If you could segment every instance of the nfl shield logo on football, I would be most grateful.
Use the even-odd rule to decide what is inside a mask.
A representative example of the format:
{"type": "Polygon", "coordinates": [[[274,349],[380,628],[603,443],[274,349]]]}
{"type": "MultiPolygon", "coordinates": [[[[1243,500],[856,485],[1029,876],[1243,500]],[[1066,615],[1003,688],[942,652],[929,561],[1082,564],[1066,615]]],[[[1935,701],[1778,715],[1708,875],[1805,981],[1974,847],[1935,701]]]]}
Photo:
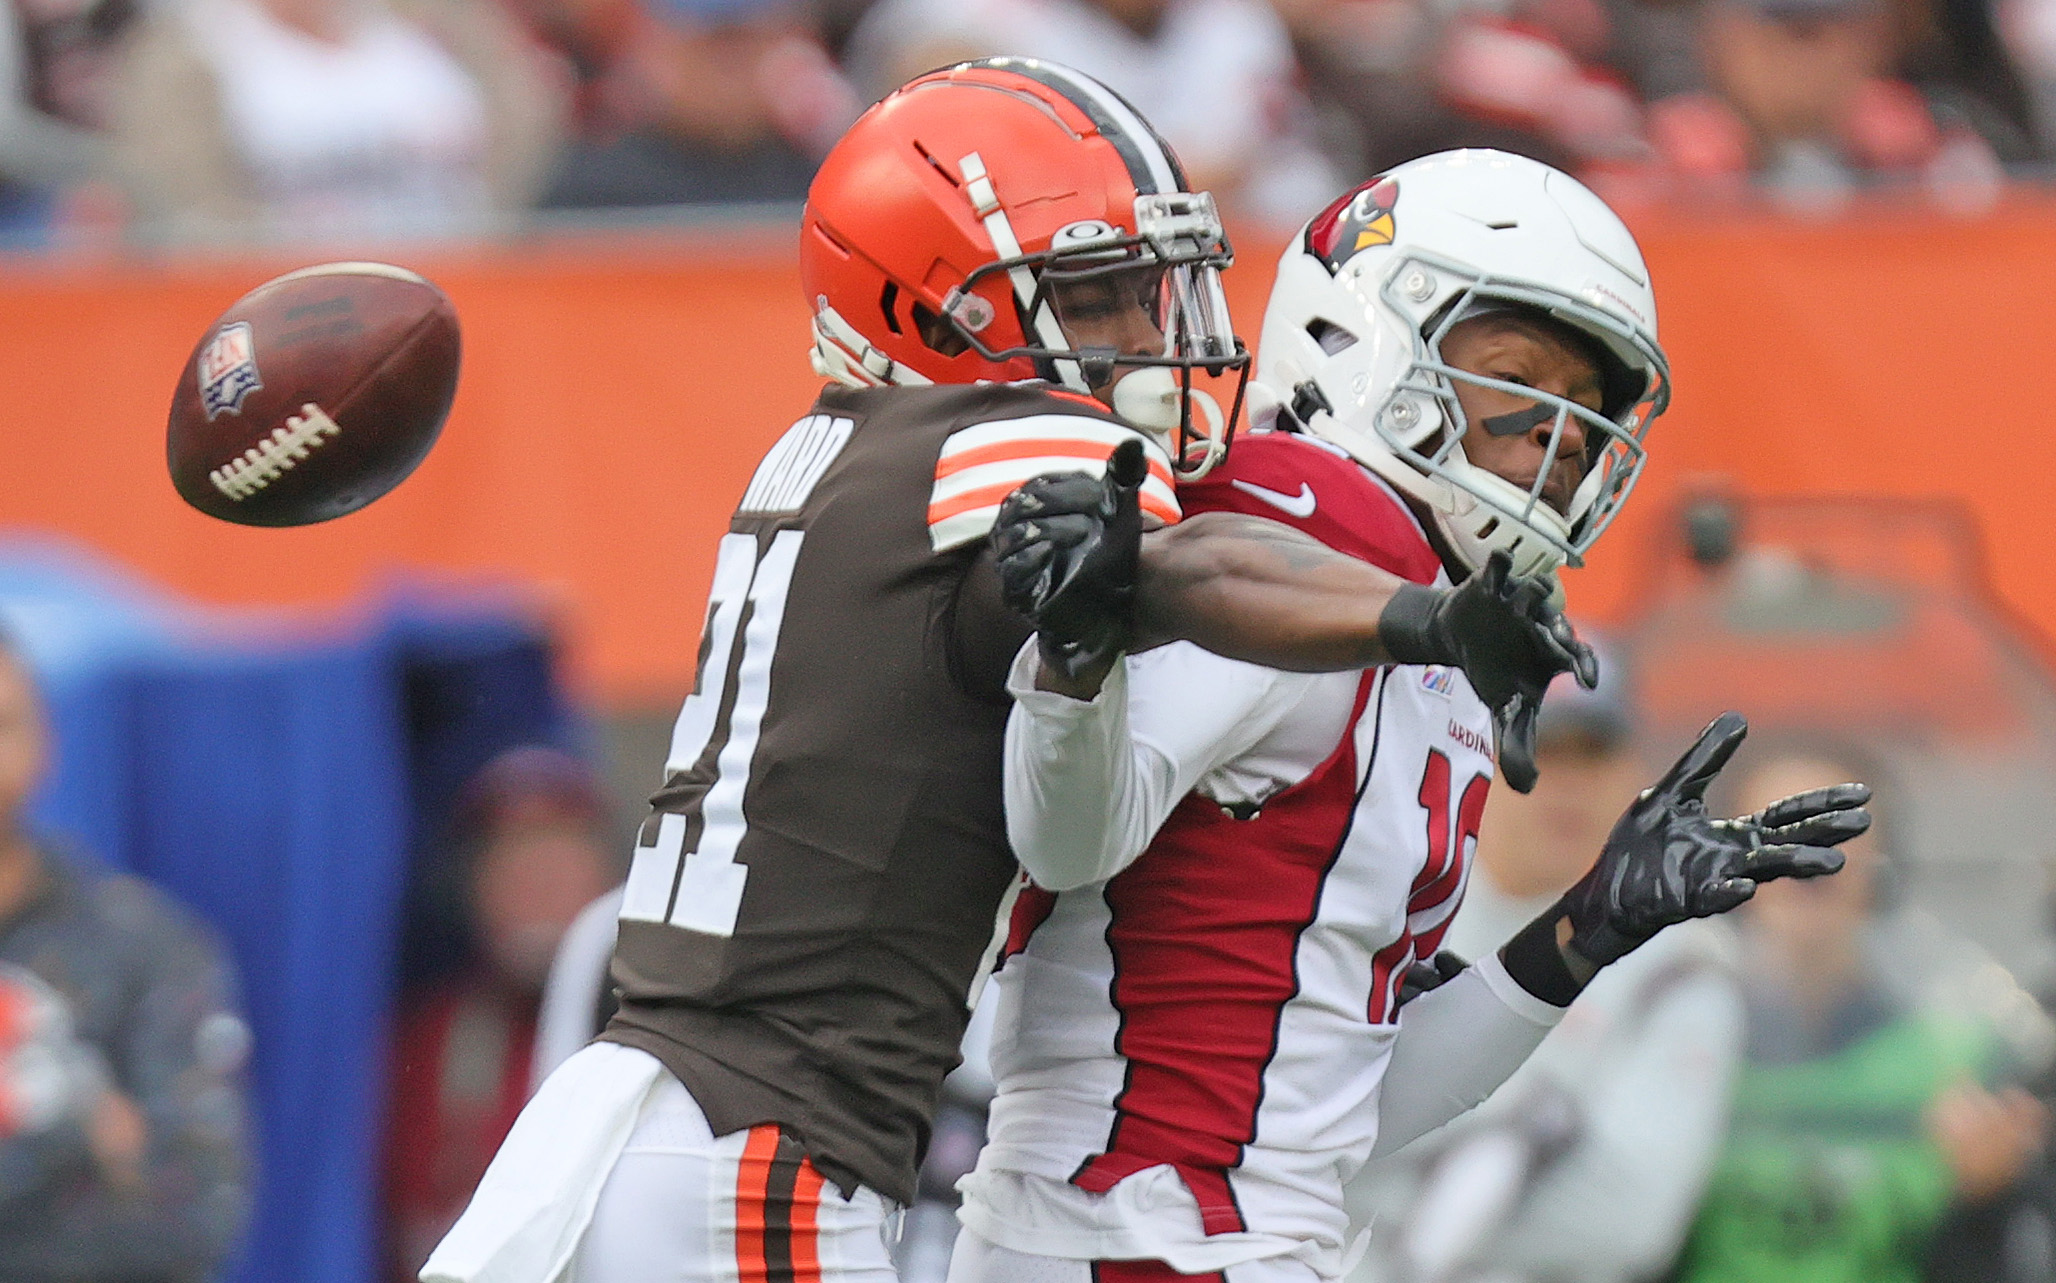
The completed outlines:
{"type": "Polygon", "coordinates": [[[1453,689],[1455,669],[1450,667],[1432,665],[1421,668],[1421,682],[1425,689],[1445,697],[1449,696],[1453,689]]]}
{"type": "Polygon", "coordinates": [[[223,412],[238,413],[245,396],[262,385],[255,359],[252,328],[248,323],[236,322],[222,327],[201,349],[195,366],[204,412],[210,420],[223,412]]]}

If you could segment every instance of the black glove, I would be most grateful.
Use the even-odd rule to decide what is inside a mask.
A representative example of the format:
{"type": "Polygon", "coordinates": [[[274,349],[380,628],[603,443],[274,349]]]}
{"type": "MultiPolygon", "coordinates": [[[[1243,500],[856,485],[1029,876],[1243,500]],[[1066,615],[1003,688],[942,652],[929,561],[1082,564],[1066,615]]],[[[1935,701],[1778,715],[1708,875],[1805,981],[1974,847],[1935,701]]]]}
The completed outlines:
{"type": "Polygon", "coordinates": [[[1588,690],[1597,685],[1597,658],[1553,603],[1550,582],[1543,576],[1512,577],[1510,554],[1495,550],[1484,566],[1455,589],[1438,589],[1409,584],[1398,590],[1379,618],[1379,636],[1389,654],[1401,664],[1447,664],[1461,669],[1495,718],[1500,774],[1517,792],[1529,793],[1535,785],[1537,720],[1545,691],[1557,674],[1568,671],[1588,690]]]}
{"type": "Polygon", "coordinates": [[[1430,959],[1415,962],[1403,973],[1397,1004],[1402,1007],[1413,999],[1448,982],[1464,971],[1469,964],[1461,956],[1450,950],[1440,950],[1430,959]]]}
{"type": "Polygon", "coordinates": [[[1148,474],[1142,441],[1133,437],[1116,446],[1100,479],[1081,473],[1048,474],[1030,480],[1003,500],[991,535],[1004,601],[1036,625],[1042,657],[1054,668],[1072,677],[1128,648],[1142,532],[1138,493],[1148,474]]]}
{"type": "Polygon", "coordinates": [[[1558,908],[1572,922],[1571,947],[1588,962],[1603,967],[1629,952],[1669,924],[1725,912],[1748,900],[1761,882],[1780,877],[1810,878],[1838,872],[1845,858],[1832,848],[1868,830],[1872,818],[1862,807],[1871,798],[1868,786],[1850,782],[1781,799],[1753,815],[1728,820],[1707,816],[1704,792],[1747,735],[1746,720],[1730,711],[1717,718],[1657,784],[1641,793],[1615,826],[1592,869],[1561,899],[1558,908]]]}

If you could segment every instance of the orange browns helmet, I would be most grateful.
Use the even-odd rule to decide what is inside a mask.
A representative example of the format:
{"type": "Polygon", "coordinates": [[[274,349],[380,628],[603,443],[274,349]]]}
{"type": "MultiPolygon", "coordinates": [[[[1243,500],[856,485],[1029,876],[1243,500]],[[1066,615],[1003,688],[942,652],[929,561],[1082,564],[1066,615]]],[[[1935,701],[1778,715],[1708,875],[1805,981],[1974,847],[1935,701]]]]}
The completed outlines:
{"type": "Polygon", "coordinates": [[[1248,374],[1249,356],[1233,332],[1217,274],[1233,257],[1210,195],[1189,192],[1176,156],[1132,106],[1096,80],[1055,64],[1022,58],[993,58],[963,64],[917,78],[871,108],[827,155],[810,189],[801,232],[801,278],[814,312],[814,368],[824,377],[857,386],[1044,379],[1087,394],[1114,377],[1115,351],[1075,347],[1065,334],[1051,286],[1100,276],[1117,281],[1144,304],[1165,340],[1160,354],[1118,354],[1120,366],[1156,367],[1127,374],[1114,391],[1115,408],[1144,428],[1180,431],[1177,456],[1205,467],[1221,455],[1234,419],[1193,386],[1194,372],[1248,374]]]}

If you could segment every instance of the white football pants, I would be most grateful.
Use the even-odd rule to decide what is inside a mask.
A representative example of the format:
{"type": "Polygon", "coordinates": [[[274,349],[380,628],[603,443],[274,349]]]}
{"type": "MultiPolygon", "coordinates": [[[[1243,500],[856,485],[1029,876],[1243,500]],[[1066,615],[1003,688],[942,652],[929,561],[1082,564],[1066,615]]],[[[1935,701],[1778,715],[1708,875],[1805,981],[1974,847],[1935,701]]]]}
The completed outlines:
{"type": "Polygon", "coordinates": [[[692,1095],[646,1052],[602,1041],[583,1048],[551,1073],[519,1117],[467,1209],[420,1273],[424,1283],[897,1283],[890,1250],[899,1228],[898,1206],[862,1186],[847,1198],[822,1178],[794,1140],[771,1124],[716,1138],[692,1095]]]}
{"type": "Polygon", "coordinates": [[[996,1245],[965,1228],[957,1236],[947,1283],[1206,1283],[1325,1283],[1317,1272],[1299,1257],[1277,1256],[1232,1265],[1220,1270],[1197,1275],[1183,1275],[1162,1261],[1072,1259],[1019,1252],[996,1245]]]}
{"type": "Polygon", "coordinates": [[[686,1089],[667,1073],[654,1090],[604,1186],[565,1283],[897,1283],[890,1249],[900,1226],[897,1206],[864,1186],[847,1199],[818,1173],[793,1138],[769,1124],[717,1138],[686,1089]]]}

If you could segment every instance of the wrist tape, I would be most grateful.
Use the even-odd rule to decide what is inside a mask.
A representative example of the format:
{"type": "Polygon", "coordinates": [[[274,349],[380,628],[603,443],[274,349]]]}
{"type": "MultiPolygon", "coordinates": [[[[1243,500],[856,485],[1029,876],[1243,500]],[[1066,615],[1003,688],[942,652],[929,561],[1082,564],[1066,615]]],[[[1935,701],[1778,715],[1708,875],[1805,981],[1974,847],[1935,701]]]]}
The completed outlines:
{"type": "Polygon", "coordinates": [[[1449,663],[1451,659],[1439,638],[1436,610],[1446,591],[1406,582],[1400,586],[1380,614],[1377,637],[1394,661],[1403,664],[1449,663]]]}
{"type": "Polygon", "coordinates": [[[1532,996],[1553,1006],[1568,1007],[1583,988],[1570,973],[1556,940],[1557,924],[1565,916],[1559,904],[1538,917],[1503,946],[1500,955],[1502,963],[1510,977],[1532,996]]]}

